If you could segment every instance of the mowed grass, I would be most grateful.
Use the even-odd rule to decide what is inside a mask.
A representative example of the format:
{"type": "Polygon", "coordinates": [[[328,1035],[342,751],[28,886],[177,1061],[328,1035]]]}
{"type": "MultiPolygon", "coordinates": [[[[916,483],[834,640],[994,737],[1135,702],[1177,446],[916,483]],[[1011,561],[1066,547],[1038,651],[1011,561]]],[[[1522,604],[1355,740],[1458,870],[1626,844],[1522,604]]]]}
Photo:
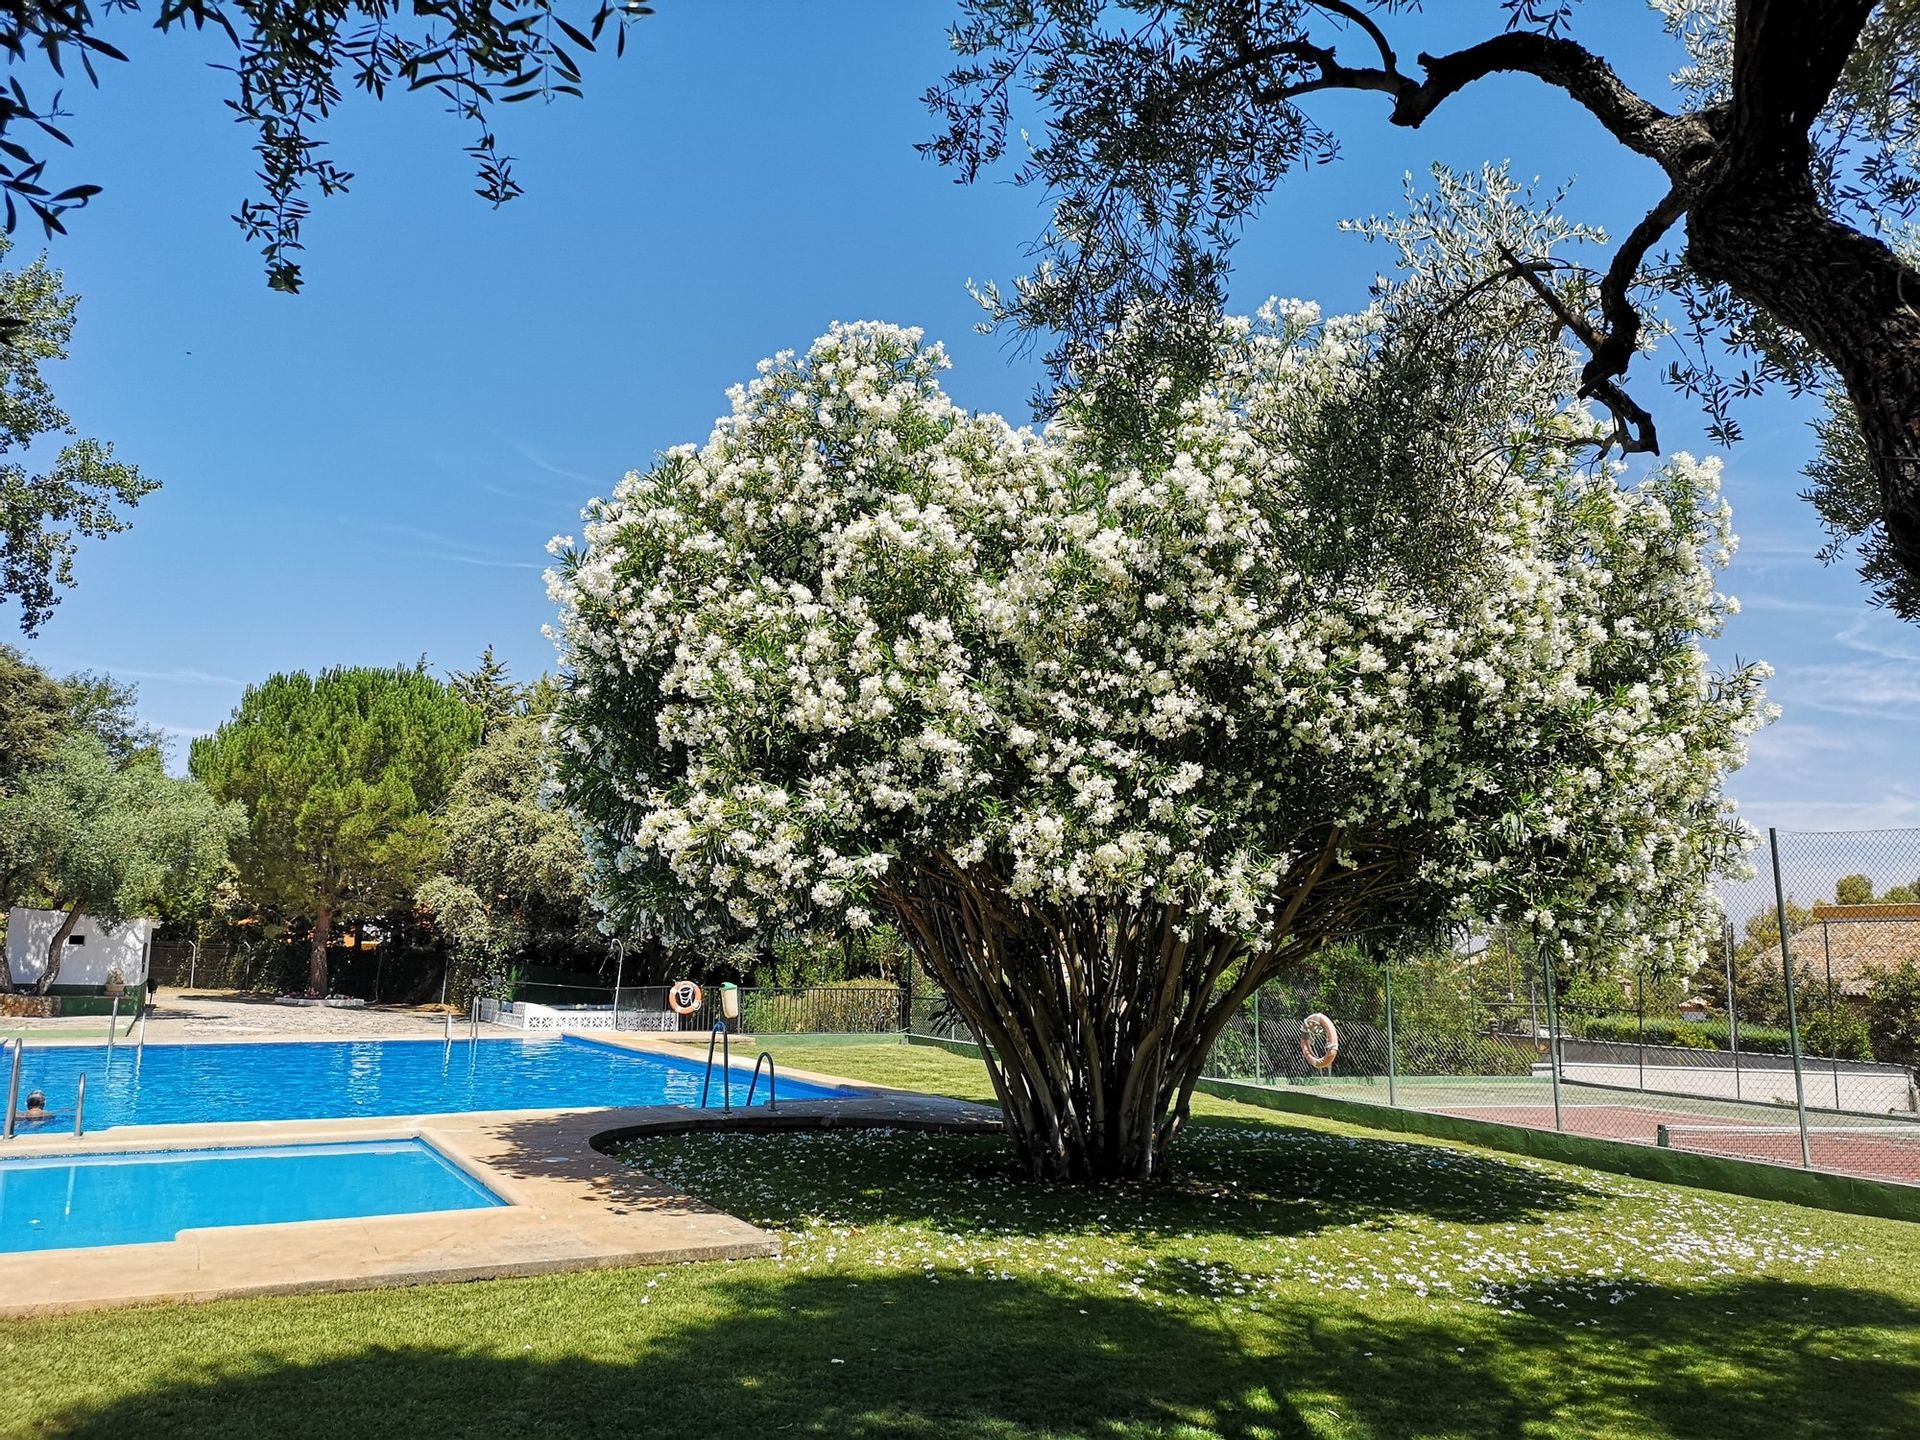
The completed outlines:
{"type": "MultiPolygon", "coordinates": [[[[1920,1227],[1735,1199],[1318,1122],[1278,1125],[1268,1113],[1207,1101],[1166,1184],[1085,1192],[1031,1186],[1014,1177],[1000,1141],[881,1132],[687,1137],[634,1144],[630,1161],[787,1237],[783,1259],[121,1312],[0,1326],[0,1429],[24,1434],[821,1436],[1862,1437],[1920,1436],[1920,1227]]],[[[916,1046],[778,1046],[782,1069],[809,1069],[978,1097],[987,1091],[977,1063],[916,1046]]]]}

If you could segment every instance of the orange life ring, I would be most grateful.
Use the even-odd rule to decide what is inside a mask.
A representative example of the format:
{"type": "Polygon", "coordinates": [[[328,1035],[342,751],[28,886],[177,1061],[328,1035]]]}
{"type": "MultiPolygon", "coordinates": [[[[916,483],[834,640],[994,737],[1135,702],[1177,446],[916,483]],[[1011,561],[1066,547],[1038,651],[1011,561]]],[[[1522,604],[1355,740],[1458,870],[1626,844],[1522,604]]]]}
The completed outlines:
{"type": "Polygon", "coordinates": [[[1315,1012],[1302,1020],[1300,1046],[1305,1061],[1316,1071],[1325,1071],[1333,1065],[1339,1051],[1340,1037],[1334,1022],[1325,1013],[1315,1012]],[[1324,1048],[1316,1050],[1314,1041],[1317,1034],[1323,1038],[1324,1048]]]}
{"type": "Polygon", "coordinates": [[[703,994],[700,985],[691,980],[682,980],[674,985],[670,991],[668,999],[669,1006],[677,1015],[686,1016],[695,1013],[702,1006],[703,994]]]}

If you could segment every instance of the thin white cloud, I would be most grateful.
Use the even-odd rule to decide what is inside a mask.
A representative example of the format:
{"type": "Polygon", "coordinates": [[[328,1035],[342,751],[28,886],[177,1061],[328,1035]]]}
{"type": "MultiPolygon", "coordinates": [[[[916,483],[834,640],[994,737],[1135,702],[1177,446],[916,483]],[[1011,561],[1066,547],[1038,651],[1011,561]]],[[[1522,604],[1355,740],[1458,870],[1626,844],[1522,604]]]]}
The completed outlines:
{"type": "Polygon", "coordinates": [[[1824,614],[1836,616],[1854,616],[1860,607],[1812,601],[1762,592],[1743,591],[1736,584],[1729,588],[1738,597],[1742,612],[1755,611],[1802,614],[1824,614]]]}
{"type": "Polygon", "coordinates": [[[103,673],[120,680],[243,689],[248,682],[238,678],[190,667],[161,670],[135,668],[86,660],[66,658],[59,663],[59,668],[103,673]]]}
{"type": "Polygon", "coordinates": [[[1813,724],[1778,722],[1753,736],[1748,743],[1750,763],[1791,765],[1820,756],[1856,749],[1854,742],[1830,729],[1813,724]]]}
{"type": "Polygon", "coordinates": [[[513,447],[526,462],[545,474],[589,487],[604,487],[607,482],[607,476],[594,477],[553,464],[528,445],[516,442],[513,447]]]}
{"type": "Polygon", "coordinates": [[[410,526],[382,523],[368,527],[429,548],[414,550],[415,558],[490,568],[519,569],[538,571],[546,567],[546,561],[522,561],[503,558],[455,536],[410,526]]]}
{"type": "Polygon", "coordinates": [[[1742,532],[1739,536],[1735,551],[1736,563],[1747,562],[1812,561],[1817,554],[1819,546],[1817,541],[1775,534],[1742,532]]]}
{"type": "Polygon", "coordinates": [[[529,562],[495,559],[478,556],[449,553],[422,554],[421,559],[442,561],[480,567],[539,571],[546,568],[546,562],[529,562]]]}
{"type": "Polygon", "coordinates": [[[1920,721],[1920,665],[1894,660],[1875,660],[1783,667],[1770,687],[1770,692],[1790,715],[1804,708],[1842,716],[1911,722],[1920,721]]]}
{"type": "Polygon", "coordinates": [[[1889,660],[1920,663],[1920,644],[1912,640],[1913,630],[1877,612],[1863,612],[1835,636],[1837,642],[1847,649],[1889,660]]]}
{"type": "Polygon", "coordinates": [[[169,738],[189,741],[210,735],[215,732],[210,728],[176,725],[158,721],[147,721],[169,738]]]}

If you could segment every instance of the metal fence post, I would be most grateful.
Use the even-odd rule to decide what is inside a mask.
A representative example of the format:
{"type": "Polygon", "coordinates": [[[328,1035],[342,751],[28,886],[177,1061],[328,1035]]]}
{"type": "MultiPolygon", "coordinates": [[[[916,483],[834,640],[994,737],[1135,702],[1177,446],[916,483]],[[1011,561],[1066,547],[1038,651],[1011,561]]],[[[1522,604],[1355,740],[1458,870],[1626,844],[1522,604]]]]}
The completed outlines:
{"type": "Polygon", "coordinates": [[[1726,1007],[1729,1031],[1729,1039],[1734,1075],[1736,1102],[1741,1098],[1741,1080],[1739,1052],[1737,1034],[1737,1018],[1733,961],[1734,955],[1734,933],[1731,918],[1723,920],[1723,953],[1726,982],[1726,1007]]]}
{"type": "Polygon", "coordinates": [[[1637,1059],[1637,1072],[1638,1088],[1643,1094],[1645,1090],[1645,1015],[1644,984],[1645,972],[1643,963],[1636,971],[1637,1059]]]}
{"type": "Polygon", "coordinates": [[[1392,979],[1392,952],[1389,948],[1383,960],[1389,1101],[1390,1108],[1397,1106],[1397,1074],[1392,979]]]}
{"type": "Polygon", "coordinates": [[[1835,1110],[1841,1109],[1840,1078],[1838,1049],[1839,1033],[1836,992],[1832,965],[1830,943],[1830,924],[1822,922],[1823,953],[1825,965],[1829,1006],[1829,1027],[1828,1040],[1835,1110]]]}
{"type": "Polygon", "coordinates": [[[913,974],[915,967],[915,957],[909,952],[902,967],[901,1002],[901,1029],[904,1036],[912,1033],[913,1026],[913,974]]]}
{"type": "Polygon", "coordinates": [[[1785,908],[1777,832],[1774,827],[1769,827],[1768,835],[1776,898],[1776,918],[1779,925],[1786,1007],[1796,1095],[1796,1108],[1803,1168],[1811,1168],[1810,1142],[1808,1137],[1801,1047],[1796,1004],[1789,930],[1785,908]]]}
{"type": "Polygon", "coordinates": [[[1555,1131],[1563,1130],[1560,1084],[1561,1053],[1557,1010],[1557,997],[1555,977],[1551,958],[1541,944],[1540,951],[1545,980],[1549,1053],[1550,1079],[1555,1131]]]}
{"type": "Polygon", "coordinates": [[[1260,991],[1257,987],[1252,997],[1253,1063],[1256,1083],[1263,1083],[1263,1039],[1260,1021],[1260,991]]]}

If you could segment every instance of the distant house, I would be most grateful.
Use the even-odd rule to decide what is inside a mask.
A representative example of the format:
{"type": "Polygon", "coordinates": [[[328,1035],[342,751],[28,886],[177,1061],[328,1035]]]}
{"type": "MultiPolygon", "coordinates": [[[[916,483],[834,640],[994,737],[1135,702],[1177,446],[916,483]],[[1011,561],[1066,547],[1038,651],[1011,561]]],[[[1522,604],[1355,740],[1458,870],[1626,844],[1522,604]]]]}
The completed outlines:
{"type": "Polygon", "coordinates": [[[1818,984],[1825,985],[1830,974],[1837,993],[1850,999],[1865,999],[1874,971],[1890,969],[1909,959],[1920,964],[1920,904],[1880,903],[1849,905],[1822,903],[1814,905],[1810,919],[1792,934],[1789,943],[1797,977],[1811,975],[1818,984]]]}
{"type": "MultiPolygon", "coordinates": [[[[117,969],[129,989],[145,982],[148,954],[156,920],[136,919],[112,926],[82,914],[69,936],[54,984],[55,990],[98,989],[106,984],[108,972],[117,969]]],[[[8,911],[6,940],[8,968],[16,988],[35,986],[44,970],[49,945],[65,919],[65,912],[19,908],[8,911]]]]}

